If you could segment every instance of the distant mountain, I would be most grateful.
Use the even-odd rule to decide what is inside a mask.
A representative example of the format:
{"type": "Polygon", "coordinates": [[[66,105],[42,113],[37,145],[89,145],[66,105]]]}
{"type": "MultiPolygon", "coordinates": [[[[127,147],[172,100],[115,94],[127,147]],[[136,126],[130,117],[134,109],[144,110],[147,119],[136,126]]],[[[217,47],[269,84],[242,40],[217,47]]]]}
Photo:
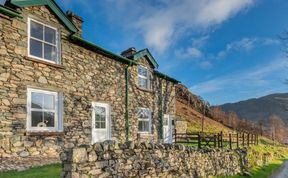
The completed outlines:
{"type": "Polygon", "coordinates": [[[282,118],[286,124],[287,126],[288,124],[288,93],[277,93],[279,94],[274,94],[265,96],[263,97],[251,99],[234,103],[229,103],[222,105],[218,106],[225,112],[232,111],[236,112],[240,118],[243,118],[251,120],[256,122],[262,119],[262,120],[267,121],[270,116],[274,114],[282,118]]]}

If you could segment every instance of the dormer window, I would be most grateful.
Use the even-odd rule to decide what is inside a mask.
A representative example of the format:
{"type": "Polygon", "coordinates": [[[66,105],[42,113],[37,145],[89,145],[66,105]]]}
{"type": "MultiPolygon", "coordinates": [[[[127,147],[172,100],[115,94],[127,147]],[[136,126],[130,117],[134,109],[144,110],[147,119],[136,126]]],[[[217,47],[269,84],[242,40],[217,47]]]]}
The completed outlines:
{"type": "Polygon", "coordinates": [[[152,88],[151,82],[152,78],[151,72],[145,67],[143,66],[138,66],[138,85],[139,87],[144,89],[151,90],[152,88]]]}
{"type": "Polygon", "coordinates": [[[35,58],[38,59],[57,64],[60,64],[60,55],[58,31],[57,28],[52,27],[50,26],[31,19],[29,17],[28,22],[28,53],[29,57],[35,58]]]}

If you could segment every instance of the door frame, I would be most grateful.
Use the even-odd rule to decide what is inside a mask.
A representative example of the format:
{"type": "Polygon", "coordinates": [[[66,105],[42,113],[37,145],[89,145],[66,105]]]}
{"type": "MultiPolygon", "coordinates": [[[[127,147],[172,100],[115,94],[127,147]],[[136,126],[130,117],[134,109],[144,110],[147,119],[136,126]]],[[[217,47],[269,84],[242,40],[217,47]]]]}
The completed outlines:
{"type": "Polygon", "coordinates": [[[96,102],[92,102],[92,116],[91,133],[91,143],[93,144],[98,142],[102,142],[106,140],[110,140],[111,138],[111,107],[109,103],[96,102]],[[95,129],[95,111],[94,107],[97,107],[95,106],[104,107],[106,110],[106,124],[106,129],[95,129]],[[94,141],[94,137],[96,137],[94,130],[106,130],[107,132],[106,138],[107,139],[95,142],[94,141]]]}
{"type": "Polygon", "coordinates": [[[163,131],[163,137],[164,135],[163,142],[166,143],[173,143],[173,129],[172,120],[173,120],[175,119],[171,116],[173,115],[165,114],[164,113],[163,120],[166,116],[168,120],[167,119],[168,125],[166,125],[164,126],[164,122],[163,125],[163,129],[162,127],[163,131]],[[168,132],[170,132],[169,135],[170,133],[169,140],[170,138],[169,142],[165,142],[165,138],[164,127],[167,127],[168,127],[168,132]]]}

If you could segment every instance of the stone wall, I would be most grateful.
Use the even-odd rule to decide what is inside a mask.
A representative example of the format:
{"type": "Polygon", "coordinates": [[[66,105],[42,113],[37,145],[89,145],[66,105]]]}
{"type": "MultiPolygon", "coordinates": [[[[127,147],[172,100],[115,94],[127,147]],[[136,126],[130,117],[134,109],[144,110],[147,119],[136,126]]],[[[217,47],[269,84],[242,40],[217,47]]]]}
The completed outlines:
{"type": "Polygon", "coordinates": [[[108,141],[90,146],[84,146],[67,150],[61,153],[61,157],[63,170],[61,176],[65,178],[78,177],[84,178],[93,177],[148,177],[193,177],[224,176],[232,175],[242,172],[247,163],[246,158],[246,152],[242,150],[206,149],[198,150],[186,147],[182,145],[166,144],[139,143],[129,142],[122,144],[117,144],[108,141]]]}

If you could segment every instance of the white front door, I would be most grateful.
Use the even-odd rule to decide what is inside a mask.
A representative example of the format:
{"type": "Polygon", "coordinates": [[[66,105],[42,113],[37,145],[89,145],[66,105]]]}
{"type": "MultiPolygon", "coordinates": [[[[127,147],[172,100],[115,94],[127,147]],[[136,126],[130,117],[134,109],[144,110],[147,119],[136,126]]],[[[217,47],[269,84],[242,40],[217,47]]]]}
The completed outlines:
{"type": "Polygon", "coordinates": [[[163,129],[164,143],[172,143],[173,139],[173,126],[172,122],[173,118],[169,115],[165,114],[164,116],[163,125],[163,129]]]}
{"type": "Polygon", "coordinates": [[[92,113],[92,144],[98,142],[100,142],[111,139],[111,127],[110,129],[111,122],[110,113],[111,115],[110,106],[111,105],[104,103],[99,103],[93,102],[92,105],[93,108],[92,113]]]}

